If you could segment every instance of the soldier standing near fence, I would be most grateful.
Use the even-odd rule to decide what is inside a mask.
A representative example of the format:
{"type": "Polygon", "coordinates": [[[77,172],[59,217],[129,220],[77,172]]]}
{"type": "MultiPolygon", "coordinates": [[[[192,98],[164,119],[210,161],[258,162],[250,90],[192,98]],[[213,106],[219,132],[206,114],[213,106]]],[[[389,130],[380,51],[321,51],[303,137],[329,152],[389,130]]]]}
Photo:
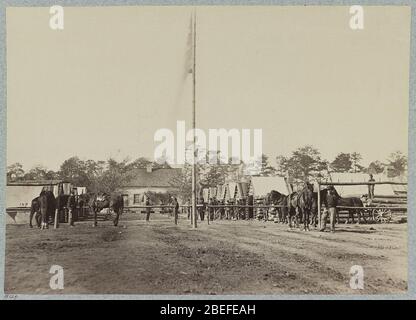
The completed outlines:
{"type": "Polygon", "coordinates": [[[173,197],[173,201],[172,202],[174,209],[174,220],[176,226],[178,222],[179,209],[179,205],[178,201],[176,197],[173,197]]]}
{"type": "MultiPolygon", "coordinates": [[[[371,198],[371,201],[374,197],[374,184],[370,184],[369,186],[368,184],[368,196],[370,200],[371,198]]],[[[369,177],[369,181],[367,182],[375,182],[375,179],[373,178],[373,174],[370,174],[369,177]]]]}
{"type": "Polygon", "coordinates": [[[72,189],[67,201],[67,205],[66,206],[68,210],[68,222],[70,226],[74,226],[74,219],[76,207],[76,202],[75,191],[72,189]]]}
{"type": "Polygon", "coordinates": [[[190,198],[188,198],[186,202],[186,204],[185,211],[187,212],[187,216],[189,220],[192,214],[192,202],[190,198]]]}

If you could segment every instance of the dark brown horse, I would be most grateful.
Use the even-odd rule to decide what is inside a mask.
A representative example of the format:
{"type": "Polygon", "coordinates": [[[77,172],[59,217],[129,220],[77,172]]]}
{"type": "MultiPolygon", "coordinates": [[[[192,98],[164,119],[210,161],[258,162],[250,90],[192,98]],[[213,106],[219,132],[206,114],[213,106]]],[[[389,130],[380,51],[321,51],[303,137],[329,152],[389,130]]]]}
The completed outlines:
{"type": "Polygon", "coordinates": [[[364,207],[363,203],[361,199],[357,197],[345,197],[347,198],[340,197],[338,202],[338,206],[352,207],[348,209],[346,209],[348,212],[348,217],[345,223],[349,223],[351,218],[351,222],[354,223],[354,214],[358,215],[357,216],[357,223],[360,224],[361,222],[361,218],[363,219],[365,223],[367,222],[365,217],[363,213],[364,211],[362,208],[364,207]]]}
{"type": "Polygon", "coordinates": [[[30,228],[34,228],[33,227],[32,223],[33,217],[35,217],[36,224],[38,228],[41,228],[41,223],[42,221],[41,217],[40,208],[39,197],[35,197],[31,202],[31,206],[29,220],[29,224],[30,228]]]}
{"type": "MultiPolygon", "coordinates": [[[[363,203],[361,199],[357,197],[341,197],[337,192],[334,187],[334,191],[337,196],[338,200],[338,207],[342,206],[347,207],[351,207],[344,209],[340,208],[336,211],[343,210],[348,211],[348,217],[346,223],[349,223],[350,219],[354,224],[354,215],[356,214],[358,219],[358,223],[362,222],[361,221],[361,217],[366,223],[366,219],[363,213],[364,212],[363,207],[363,203]]],[[[325,188],[320,191],[321,205],[327,207],[326,197],[328,192],[328,188],[325,188]]],[[[336,220],[339,221],[339,219],[337,216],[336,220]]],[[[317,207],[316,212],[317,214],[317,207]]]]}
{"type": "Polygon", "coordinates": [[[123,213],[124,205],[124,201],[123,196],[119,194],[116,194],[112,196],[110,202],[110,206],[113,210],[116,215],[116,216],[113,222],[115,227],[116,226],[118,225],[119,218],[122,213],[123,213]]]}
{"type": "Polygon", "coordinates": [[[265,196],[265,204],[268,205],[272,205],[276,206],[277,214],[277,222],[282,223],[287,223],[288,221],[288,196],[281,193],[275,190],[273,190],[265,196]]]}
{"type": "Polygon", "coordinates": [[[302,214],[303,230],[308,231],[309,231],[310,217],[312,211],[313,205],[313,185],[309,183],[306,183],[304,187],[301,191],[299,199],[299,208],[302,214]]]}
{"type": "Polygon", "coordinates": [[[307,182],[306,181],[303,188],[299,191],[293,192],[288,198],[289,226],[292,230],[293,226],[294,221],[297,228],[300,220],[303,224],[303,231],[309,231],[310,215],[312,211],[313,207],[313,185],[307,182]]]}
{"type": "Polygon", "coordinates": [[[124,201],[122,196],[118,194],[109,195],[107,194],[103,194],[101,195],[96,195],[90,199],[90,206],[94,213],[94,226],[97,226],[97,214],[102,210],[107,208],[110,210],[111,208],[116,215],[114,221],[113,219],[114,227],[118,225],[119,218],[123,211],[124,207],[124,201]]]}
{"type": "Polygon", "coordinates": [[[39,209],[41,214],[41,229],[43,229],[48,228],[49,218],[53,216],[54,216],[55,211],[57,203],[54,195],[52,191],[45,191],[43,190],[40,194],[38,198],[39,205],[39,209]]]}

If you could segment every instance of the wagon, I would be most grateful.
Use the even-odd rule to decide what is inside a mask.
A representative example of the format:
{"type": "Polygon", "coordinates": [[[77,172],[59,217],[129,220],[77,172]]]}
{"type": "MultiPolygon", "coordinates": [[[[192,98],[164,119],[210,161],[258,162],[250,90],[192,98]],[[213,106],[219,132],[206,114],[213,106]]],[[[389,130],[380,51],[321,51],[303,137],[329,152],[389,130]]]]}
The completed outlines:
{"type": "Polygon", "coordinates": [[[390,209],[386,208],[384,209],[374,209],[373,213],[374,219],[377,222],[383,223],[387,223],[391,221],[392,219],[392,212],[390,209]]]}
{"type": "Polygon", "coordinates": [[[370,201],[366,205],[365,212],[374,222],[379,223],[387,223],[394,222],[394,220],[400,220],[400,212],[407,212],[406,208],[403,205],[406,203],[399,203],[389,199],[383,199],[383,202],[377,201],[370,201]],[[397,204],[402,205],[398,207],[397,204]]]}

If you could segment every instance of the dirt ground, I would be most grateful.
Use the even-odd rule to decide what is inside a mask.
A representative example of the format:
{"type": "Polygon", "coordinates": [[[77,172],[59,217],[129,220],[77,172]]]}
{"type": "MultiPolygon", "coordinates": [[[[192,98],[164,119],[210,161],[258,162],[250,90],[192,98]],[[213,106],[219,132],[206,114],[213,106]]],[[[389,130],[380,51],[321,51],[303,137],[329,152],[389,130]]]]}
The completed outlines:
{"type": "Polygon", "coordinates": [[[6,239],[5,292],[11,294],[99,294],[319,294],[370,294],[405,293],[407,289],[407,224],[338,225],[336,233],[312,231],[288,231],[287,226],[270,222],[217,220],[209,225],[205,222],[199,224],[198,229],[192,229],[186,218],[182,216],[177,227],[169,217],[156,216],[149,222],[137,219],[138,214],[123,214],[119,227],[112,226],[110,221],[102,221],[96,229],[88,221],[77,223],[73,229],[62,223],[58,230],[29,229],[27,225],[7,225],[6,239]],[[49,286],[50,276],[49,271],[52,264],[64,267],[64,290],[52,290],[49,286]],[[354,265],[361,265],[364,270],[364,290],[354,290],[350,288],[350,268],[354,265]]]}

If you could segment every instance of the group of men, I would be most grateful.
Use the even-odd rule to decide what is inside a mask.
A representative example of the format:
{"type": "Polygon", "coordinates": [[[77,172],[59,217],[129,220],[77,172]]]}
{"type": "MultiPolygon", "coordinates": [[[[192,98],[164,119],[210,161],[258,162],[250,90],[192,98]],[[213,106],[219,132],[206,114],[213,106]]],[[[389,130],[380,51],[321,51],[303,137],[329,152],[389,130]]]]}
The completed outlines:
{"type": "MultiPolygon", "coordinates": [[[[179,203],[176,197],[171,197],[169,200],[169,205],[173,207],[174,219],[176,225],[178,223],[179,211],[179,203]]],[[[146,221],[150,221],[150,215],[152,207],[152,205],[149,197],[147,195],[146,197],[145,203],[146,209],[146,221]]]]}

